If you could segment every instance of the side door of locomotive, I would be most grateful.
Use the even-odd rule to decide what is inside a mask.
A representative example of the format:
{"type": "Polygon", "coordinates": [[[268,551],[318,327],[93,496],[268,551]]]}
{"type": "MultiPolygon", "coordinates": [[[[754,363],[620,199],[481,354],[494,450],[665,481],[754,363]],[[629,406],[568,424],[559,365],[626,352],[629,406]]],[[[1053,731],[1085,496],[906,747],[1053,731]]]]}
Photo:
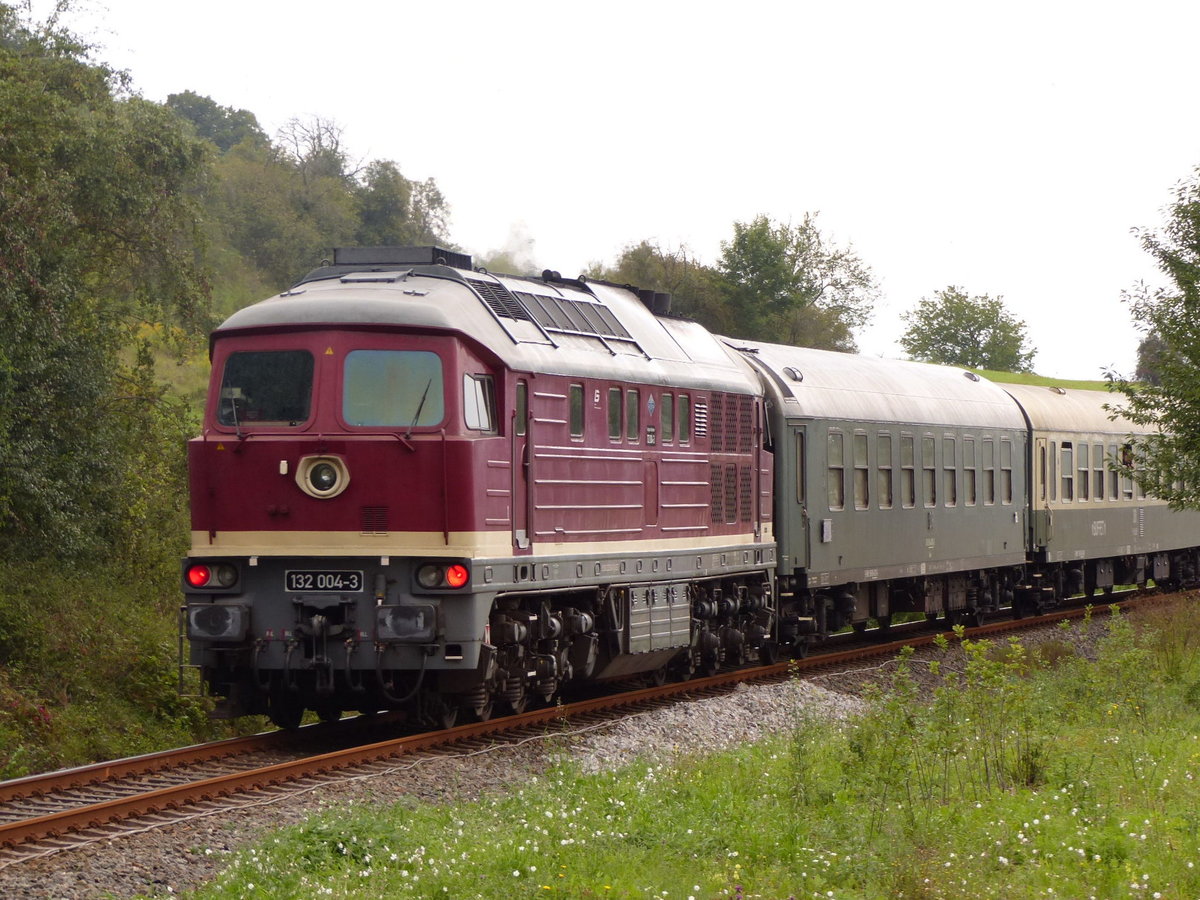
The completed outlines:
{"type": "Polygon", "coordinates": [[[533,419],[530,410],[529,380],[520,377],[515,386],[511,433],[512,509],[513,546],[516,553],[531,553],[530,505],[531,501],[530,489],[532,460],[531,431],[533,419]]]}

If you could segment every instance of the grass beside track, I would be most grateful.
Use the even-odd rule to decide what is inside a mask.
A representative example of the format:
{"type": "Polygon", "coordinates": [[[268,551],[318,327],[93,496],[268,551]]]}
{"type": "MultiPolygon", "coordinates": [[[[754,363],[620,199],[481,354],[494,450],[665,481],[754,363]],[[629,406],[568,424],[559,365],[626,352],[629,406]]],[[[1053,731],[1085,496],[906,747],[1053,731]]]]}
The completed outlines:
{"type": "Polygon", "coordinates": [[[1027,652],[1018,642],[948,641],[932,661],[904,660],[865,716],[841,725],[810,719],[798,708],[793,729],[769,742],[714,756],[648,760],[611,774],[585,775],[568,763],[520,790],[456,805],[401,804],[387,809],[352,807],[330,811],[237,856],[222,875],[194,897],[424,897],[736,898],[1200,897],[1200,813],[1196,804],[1200,751],[1200,612],[1185,604],[1151,616],[1137,627],[1117,615],[1068,627],[1102,629],[1094,660],[1079,659],[1066,639],[1027,652]]]}

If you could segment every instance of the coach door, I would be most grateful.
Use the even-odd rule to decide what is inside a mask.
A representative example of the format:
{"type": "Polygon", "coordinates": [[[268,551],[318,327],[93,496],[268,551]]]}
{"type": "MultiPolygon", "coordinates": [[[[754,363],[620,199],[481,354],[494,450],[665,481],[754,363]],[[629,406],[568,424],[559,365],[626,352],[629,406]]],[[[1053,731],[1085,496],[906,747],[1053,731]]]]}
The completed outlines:
{"type": "Polygon", "coordinates": [[[512,428],[512,507],[513,547],[518,552],[530,550],[530,491],[532,454],[530,445],[532,420],[530,415],[528,381],[519,379],[516,386],[512,428]]]}
{"type": "Polygon", "coordinates": [[[786,528],[785,536],[781,536],[781,552],[793,556],[792,567],[797,568],[807,568],[810,563],[810,552],[809,535],[810,527],[808,511],[809,503],[807,477],[807,441],[808,437],[805,426],[793,426],[794,458],[788,462],[794,470],[782,484],[794,484],[794,495],[788,502],[779,504],[779,508],[785,511],[786,522],[775,524],[786,528]]]}

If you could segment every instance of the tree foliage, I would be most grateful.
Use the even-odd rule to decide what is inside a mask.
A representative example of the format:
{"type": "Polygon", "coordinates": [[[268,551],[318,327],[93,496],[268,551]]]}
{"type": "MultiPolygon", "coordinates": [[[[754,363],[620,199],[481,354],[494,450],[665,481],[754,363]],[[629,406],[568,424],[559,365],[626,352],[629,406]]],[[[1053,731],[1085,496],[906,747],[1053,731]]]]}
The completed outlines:
{"type": "Polygon", "coordinates": [[[738,337],[841,350],[854,350],[853,330],[865,324],[871,315],[877,293],[872,274],[851,248],[841,248],[830,244],[817,227],[815,215],[806,213],[800,224],[775,223],[762,214],[749,223],[735,222],[733,239],[722,243],[722,253],[717,270],[721,277],[721,289],[733,326],[732,333],[738,337]]]}
{"type": "Polygon", "coordinates": [[[255,115],[247,110],[221,106],[209,97],[189,91],[167,95],[167,106],[192,123],[198,136],[213,143],[223,152],[242,142],[247,142],[258,145],[266,145],[268,140],[255,115]]]}
{"type": "Polygon", "coordinates": [[[1028,342],[1025,323],[1007,312],[1001,299],[985,295],[970,296],[962,289],[953,285],[935,292],[933,298],[923,298],[914,309],[901,315],[907,327],[898,343],[911,358],[942,364],[1009,372],[1030,372],[1036,351],[1028,342]]]}
{"type": "Polygon", "coordinates": [[[716,267],[704,265],[684,247],[669,250],[649,240],[627,246],[613,268],[593,267],[592,276],[673,293],[672,314],[694,319],[715,332],[741,338],[837,350],[854,350],[853,331],[868,321],[877,293],[870,271],[851,250],[832,246],[820,233],[813,215],[806,215],[800,225],[774,223],[764,215],[748,223],[734,222],[734,236],[722,245],[722,255],[716,267]]]}
{"type": "Polygon", "coordinates": [[[1132,421],[1153,433],[1133,440],[1134,452],[1122,467],[1151,494],[1169,501],[1174,507],[1200,508],[1200,167],[1176,187],[1165,225],[1159,230],[1147,229],[1140,232],[1141,243],[1168,280],[1169,287],[1151,287],[1143,283],[1124,294],[1136,325],[1146,336],[1142,347],[1152,341],[1158,345],[1156,363],[1157,381],[1131,381],[1112,374],[1115,388],[1124,393],[1125,401],[1120,410],[1132,421]]]}
{"type": "Polygon", "coordinates": [[[156,468],[157,440],[178,434],[176,412],[146,377],[149,356],[130,352],[147,321],[190,329],[206,323],[206,282],[198,264],[197,198],[204,185],[208,151],[170,110],[131,95],[121,74],[87,61],[87,47],[52,24],[32,26],[12,6],[0,5],[0,302],[0,526],[0,550],[11,559],[48,554],[63,556],[128,549],[134,508],[149,488],[144,467],[156,468]]]}

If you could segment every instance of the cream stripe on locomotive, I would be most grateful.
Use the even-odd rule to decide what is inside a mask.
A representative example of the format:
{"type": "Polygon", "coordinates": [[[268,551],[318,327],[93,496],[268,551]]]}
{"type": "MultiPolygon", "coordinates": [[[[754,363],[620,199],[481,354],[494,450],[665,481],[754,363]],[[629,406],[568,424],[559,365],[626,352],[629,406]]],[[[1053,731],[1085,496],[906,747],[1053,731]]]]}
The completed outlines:
{"type": "MultiPolygon", "coordinates": [[[[448,542],[442,532],[397,532],[384,535],[368,535],[355,532],[312,532],[232,531],[219,532],[211,539],[208,531],[193,531],[190,557],[304,555],[317,557],[386,555],[395,557],[442,556],[485,559],[512,555],[511,535],[507,532],[451,532],[448,542]]],[[[699,536],[672,538],[651,537],[644,540],[589,542],[533,542],[531,557],[655,552],[660,555],[679,551],[756,546],[774,543],[774,537],[769,523],[764,523],[763,535],[758,541],[751,534],[699,536]]]]}

